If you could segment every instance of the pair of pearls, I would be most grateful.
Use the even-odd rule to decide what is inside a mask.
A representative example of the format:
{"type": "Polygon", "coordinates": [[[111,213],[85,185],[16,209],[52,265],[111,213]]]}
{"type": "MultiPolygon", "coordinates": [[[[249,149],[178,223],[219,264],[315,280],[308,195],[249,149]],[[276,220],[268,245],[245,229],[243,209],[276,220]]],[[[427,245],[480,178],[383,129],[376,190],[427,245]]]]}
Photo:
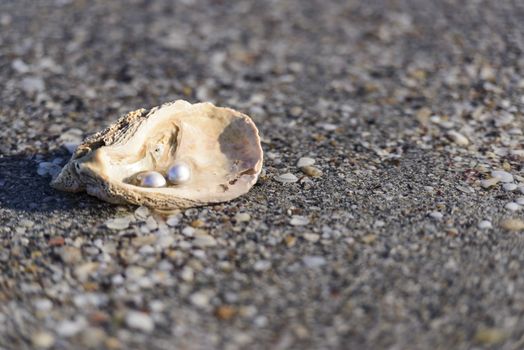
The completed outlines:
{"type": "Polygon", "coordinates": [[[168,168],[167,173],[167,182],[162,174],[156,171],[150,171],[140,174],[138,178],[141,187],[162,187],[166,186],[168,180],[170,184],[178,185],[182,184],[190,180],[191,175],[191,171],[188,165],[184,163],[175,163],[168,168]]]}

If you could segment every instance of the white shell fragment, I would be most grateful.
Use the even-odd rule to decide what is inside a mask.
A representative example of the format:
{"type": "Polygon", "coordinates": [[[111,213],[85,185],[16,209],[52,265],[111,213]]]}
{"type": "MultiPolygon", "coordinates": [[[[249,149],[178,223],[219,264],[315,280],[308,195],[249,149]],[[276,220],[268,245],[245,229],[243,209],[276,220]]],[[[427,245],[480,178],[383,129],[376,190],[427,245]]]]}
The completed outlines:
{"type": "Polygon", "coordinates": [[[109,229],[122,230],[128,228],[130,223],[130,219],[126,217],[120,217],[116,218],[110,219],[105,222],[106,227],[111,228],[109,229]]]}
{"type": "Polygon", "coordinates": [[[305,226],[309,224],[309,220],[307,217],[295,215],[291,218],[290,223],[293,226],[305,226]]]}
{"type": "Polygon", "coordinates": [[[283,183],[293,183],[298,181],[298,179],[294,174],[290,173],[284,173],[286,174],[282,174],[275,177],[276,181],[283,183]]]}
{"type": "Polygon", "coordinates": [[[454,130],[451,130],[447,132],[447,136],[449,139],[455,143],[460,146],[468,146],[470,142],[469,141],[467,137],[460,133],[454,130]]]}
{"type": "Polygon", "coordinates": [[[131,203],[165,210],[198,206],[231,200],[247,192],[255,184],[262,169],[263,154],[257,128],[249,117],[232,109],[217,107],[210,103],[191,103],[181,100],[148,110],[142,109],[128,113],[106,129],[84,140],[78,147],[70,160],[51,184],[56,189],[73,192],[84,191],[103,200],[113,203],[131,203]]]}
{"type": "Polygon", "coordinates": [[[315,164],[315,159],[307,157],[303,157],[299,159],[297,163],[297,167],[301,168],[307,166],[311,166],[315,164]]]}
{"type": "Polygon", "coordinates": [[[514,181],[514,178],[512,174],[502,170],[496,170],[491,172],[492,177],[497,178],[502,182],[505,183],[509,183],[514,181]]]}

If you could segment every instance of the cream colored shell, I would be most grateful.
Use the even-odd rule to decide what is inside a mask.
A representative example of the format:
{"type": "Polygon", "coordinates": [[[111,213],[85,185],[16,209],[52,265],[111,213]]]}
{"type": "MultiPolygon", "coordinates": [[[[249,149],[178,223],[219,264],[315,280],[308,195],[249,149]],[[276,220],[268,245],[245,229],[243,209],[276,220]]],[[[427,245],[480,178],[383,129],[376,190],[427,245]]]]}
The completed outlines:
{"type": "Polygon", "coordinates": [[[262,168],[263,155],[257,128],[249,117],[232,109],[217,107],[210,103],[192,104],[181,99],[149,110],[141,109],[128,113],[106,129],[88,138],[79,146],[70,160],[51,184],[56,189],[73,192],[84,191],[103,200],[113,203],[131,203],[165,210],[192,207],[231,200],[247,192],[256,182],[262,168]],[[191,180],[181,185],[171,185],[159,188],[139,187],[134,179],[140,172],[154,170],[165,175],[169,166],[176,162],[183,162],[191,166],[191,180]]]}

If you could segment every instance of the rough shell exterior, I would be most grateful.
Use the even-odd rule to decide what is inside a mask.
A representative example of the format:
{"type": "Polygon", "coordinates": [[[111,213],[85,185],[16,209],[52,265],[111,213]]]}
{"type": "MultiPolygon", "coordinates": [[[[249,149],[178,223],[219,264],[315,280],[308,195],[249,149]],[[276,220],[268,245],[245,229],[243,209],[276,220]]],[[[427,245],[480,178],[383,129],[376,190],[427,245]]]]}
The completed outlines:
{"type": "Polygon", "coordinates": [[[70,160],[51,184],[56,189],[73,192],[84,191],[103,200],[113,203],[131,203],[165,210],[198,206],[231,200],[247,192],[256,182],[262,168],[263,155],[257,128],[249,117],[232,109],[216,107],[210,103],[191,104],[181,99],[149,110],[141,109],[128,113],[106,129],[88,138],[78,147],[70,160]],[[139,187],[133,180],[139,172],[153,170],[164,173],[171,164],[180,161],[190,165],[192,173],[191,180],[182,185],[154,188],[139,187]]]}

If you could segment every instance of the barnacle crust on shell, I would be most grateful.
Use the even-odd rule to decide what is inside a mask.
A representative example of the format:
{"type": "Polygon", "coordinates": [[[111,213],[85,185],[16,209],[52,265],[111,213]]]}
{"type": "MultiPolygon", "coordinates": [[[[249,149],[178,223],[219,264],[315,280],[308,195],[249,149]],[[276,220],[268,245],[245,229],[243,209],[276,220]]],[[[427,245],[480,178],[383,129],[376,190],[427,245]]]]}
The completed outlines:
{"type": "Polygon", "coordinates": [[[257,128],[249,117],[233,109],[217,107],[210,103],[191,103],[180,100],[148,110],[141,109],[128,113],[106,129],[87,138],[78,147],[70,160],[51,184],[56,189],[73,192],[84,191],[103,200],[113,203],[131,203],[165,210],[198,206],[231,200],[247,192],[256,182],[262,168],[263,155],[257,128]],[[149,171],[156,171],[165,175],[169,167],[176,162],[182,162],[191,168],[191,179],[182,185],[169,185],[158,188],[142,187],[136,182],[139,174],[149,171]]]}

